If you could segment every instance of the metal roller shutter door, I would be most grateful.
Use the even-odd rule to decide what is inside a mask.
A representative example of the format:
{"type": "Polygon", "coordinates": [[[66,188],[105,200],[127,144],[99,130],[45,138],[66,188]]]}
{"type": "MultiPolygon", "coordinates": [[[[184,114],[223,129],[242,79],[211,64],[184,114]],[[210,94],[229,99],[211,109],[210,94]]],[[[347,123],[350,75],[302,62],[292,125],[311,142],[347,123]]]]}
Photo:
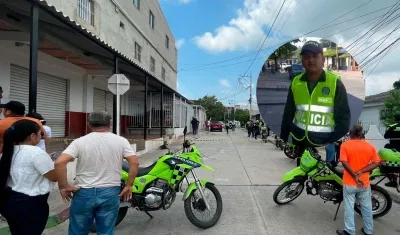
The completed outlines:
{"type": "MultiPolygon", "coordinates": [[[[50,126],[52,130],[52,137],[65,137],[65,117],[67,98],[67,80],[62,78],[39,72],[38,73],[38,81],[37,112],[41,114],[47,121],[46,125],[50,126]]],[[[15,65],[11,65],[11,71],[10,100],[16,100],[24,103],[27,109],[29,104],[29,69],[15,65]]]]}
{"type": "Polygon", "coordinates": [[[113,115],[113,95],[111,92],[103,90],[96,88],[94,88],[93,91],[93,111],[105,111],[111,114],[112,117],[113,115]]]}

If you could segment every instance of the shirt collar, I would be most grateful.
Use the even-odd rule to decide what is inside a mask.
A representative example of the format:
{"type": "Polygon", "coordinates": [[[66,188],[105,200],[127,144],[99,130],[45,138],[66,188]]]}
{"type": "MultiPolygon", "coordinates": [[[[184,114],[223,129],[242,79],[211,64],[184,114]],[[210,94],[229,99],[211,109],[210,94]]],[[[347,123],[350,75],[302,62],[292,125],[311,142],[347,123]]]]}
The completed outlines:
{"type": "MultiPolygon", "coordinates": [[[[326,74],[324,70],[323,70],[319,79],[318,78],[318,82],[325,82],[326,80],[326,74]]],[[[302,77],[301,76],[300,81],[308,81],[306,74],[305,72],[302,77]]]]}

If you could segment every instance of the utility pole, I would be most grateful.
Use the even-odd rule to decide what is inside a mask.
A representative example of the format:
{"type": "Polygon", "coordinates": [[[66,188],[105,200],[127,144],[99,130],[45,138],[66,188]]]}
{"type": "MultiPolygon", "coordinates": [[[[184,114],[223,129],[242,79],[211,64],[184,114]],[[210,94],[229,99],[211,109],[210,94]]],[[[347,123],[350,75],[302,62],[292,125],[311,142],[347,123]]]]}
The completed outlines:
{"type": "Polygon", "coordinates": [[[336,68],[338,72],[339,70],[339,64],[338,49],[338,44],[336,44],[336,68]]]}
{"type": "Polygon", "coordinates": [[[250,75],[241,75],[239,79],[239,80],[240,85],[241,83],[242,89],[248,89],[249,87],[250,91],[249,108],[249,112],[250,120],[252,119],[252,75],[250,72],[250,75]],[[249,78],[249,81],[246,80],[247,83],[248,81],[248,86],[243,86],[243,82],[242,84],[241,79],[243,79],[244,78],[249,78]]]}
{"type": "Polygon", "coordinates": [[[229,106],[230,104],[233,108],[233,120],[235,123],[235,100],[229,100],[229,106]]]}

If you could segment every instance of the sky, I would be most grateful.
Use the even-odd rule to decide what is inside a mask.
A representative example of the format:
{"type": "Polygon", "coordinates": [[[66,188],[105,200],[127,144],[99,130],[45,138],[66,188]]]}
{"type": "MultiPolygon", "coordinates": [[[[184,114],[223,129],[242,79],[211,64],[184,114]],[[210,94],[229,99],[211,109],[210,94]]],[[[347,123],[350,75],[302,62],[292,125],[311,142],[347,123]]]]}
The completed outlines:
{"type": "Polygon", "coordinates": [[[366,90],[366,96],[386,91],[392,88],[393,82],[400,78],[400,72],[398,66],[400,47],[394,47],[386,52],[376,55],[400,36],[400,30],[392,32],[400,22],[400,10],[389,15],[388,11],[400,7],[397,0],[360,0],[356,1],[340,0],[224,0],[159,0],[165,16],[174,35],[178,52],[178,91],[189,99],[196,99],[208,95],[215,95],[226,105],[232,100],[237,104],[247,104],[250,97],[249,89],[250,85],[249,77],[239,78],[243,75],[252,75],[253,99],[256,103],[256,94],[255,85],[262,66],[268,56],[281,45],[291,39],[299,37],[312,37],[325,38],[335,42],[347,49],[354,57],[359,64],[366,64],[363,68],[366,90]],[[374,31],[370,30],[380,20],[386,20],[386,24],[374,31]],[[379,58],[367,64],[368,59],[375,57],[379,58]],[[280,8],[280,14],[275,18],[280,8]],[[394,17],[388,19],[383,17],[394,17]]]}

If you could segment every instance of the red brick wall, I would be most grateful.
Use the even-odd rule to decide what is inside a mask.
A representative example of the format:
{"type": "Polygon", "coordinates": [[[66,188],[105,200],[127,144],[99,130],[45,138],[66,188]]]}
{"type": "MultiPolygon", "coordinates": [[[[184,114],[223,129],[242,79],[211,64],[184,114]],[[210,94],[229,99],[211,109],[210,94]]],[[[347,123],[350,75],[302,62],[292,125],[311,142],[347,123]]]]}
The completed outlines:
{"type": "Polygon", "coordinates": [[[120,123],[121,127],[120,131],[121,135],[126,134],[126,128],[129,127],[129,121],[130,117],[134,117],[133,116],[123,115],[121,115],[120,123]]]}
{"type": "Polygon", "coordinates": [[[66,136],[71,138],[75,138],[80,137],[86,134],[87,118],[87,113],[66,111],[65,135],[66,136]]]}

